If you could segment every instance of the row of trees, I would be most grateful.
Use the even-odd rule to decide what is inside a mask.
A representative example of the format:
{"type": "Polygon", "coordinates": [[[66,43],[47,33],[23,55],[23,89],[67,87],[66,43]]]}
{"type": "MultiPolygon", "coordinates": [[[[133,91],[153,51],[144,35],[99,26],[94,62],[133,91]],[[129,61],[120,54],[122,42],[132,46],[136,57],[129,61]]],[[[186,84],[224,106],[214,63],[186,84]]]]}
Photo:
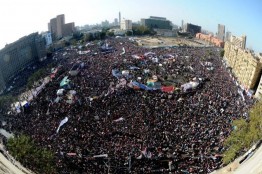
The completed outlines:
{"type": "MultiPolygon", "coordinates": [[[[77,41],[80,40],[86,41],[103,40],[107,37],[111,37],[115,36],[114,32],[109,29],[111,28],[103,28],[102,31],[98,31],[93,33],[82,34],[78,33],[77,35],[77,33],[73,35],[73,39],[77,41]]],[[[126,34],[128,36],[133,36],[131,35],[137,36],[148,35],[152,35],[156,34],[156,32],[149,28],[145,26],[133,26],[132,29],[132,31],[127,31],[126,34]]]]}
{"type": "Polygon", "coordinates": [[[258,141],[262,139],[262,101],[258,102],[250,109],[249,114],[249,120],[241,119],[233,121],[233,125],[234,129],[231,133],[229,137],[225,140],[224,144],[226,148],[223,159],[224,164],[227,164],[233,161],[235,158],[243,153],[253,145],[257,143],[258,141]]]}
{"type": "Polygon", "coordinates": [[[56,66],[56,62],[51,62],[53,63],[50,63],[42,68],[39,69],[31,75],[30,76],[27,81],[27,88],[29,89],[33,88],[35,83],[39,81],[41,79],[45,77],[50,74],[50,71],[52,67],[56,66]]]}
{"type": "Polygon", "coordinates": [[[29,168],[38,173],[56,173],[55,167],[54,154],[54,153],[46,149],[41,148],[37,147],[35,143],[32,141],[30,137],[23,135],[12,138],[10,138],[7,143],[7,148],[12,156],[17,160],[21,162],[24,166],[29,168]]]}
{"type": "Polygon", "coordinates": [[[9,109],[11,103],[12,103],[17,100],[17,97],[15,97],[11,95],[4,95],[0,96],[0,111],[4,113],[5,111],[6,113],[7,109],[9,109]]]}

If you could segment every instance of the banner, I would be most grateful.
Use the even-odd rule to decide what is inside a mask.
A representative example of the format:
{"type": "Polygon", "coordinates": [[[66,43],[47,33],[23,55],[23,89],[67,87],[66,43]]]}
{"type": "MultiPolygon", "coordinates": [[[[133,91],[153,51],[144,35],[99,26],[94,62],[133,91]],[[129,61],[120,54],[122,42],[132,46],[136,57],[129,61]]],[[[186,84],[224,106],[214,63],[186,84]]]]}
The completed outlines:
{"type": "Polygon", "coordinates": [[[174,89],[174,86],[162,86],[161,89],[162,92],[166,92],[170,93],[174,91],[175,87],[174,89]]]}
{"type": "Polygon", "coordinates": [[[58,127],[56,132],[58,133],[59,131],[61,126],[63,126],[67,121],[68,123],[68,117],[65,117],[60,123],[58,127]]]}

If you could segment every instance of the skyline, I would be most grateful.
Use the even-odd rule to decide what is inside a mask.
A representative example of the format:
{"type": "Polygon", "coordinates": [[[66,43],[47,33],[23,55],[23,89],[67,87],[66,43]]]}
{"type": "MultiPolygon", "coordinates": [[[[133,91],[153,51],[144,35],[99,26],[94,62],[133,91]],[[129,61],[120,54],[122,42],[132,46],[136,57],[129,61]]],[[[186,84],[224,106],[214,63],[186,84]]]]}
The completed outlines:
{"type": "Polygon", "coordinates": [[[205,30],[211,31],[215,34],[217,31],[218,24],[222,24],[226,27],[225,31],[229,31],[236,36],[247,35],[247,48],[252,49],[257,53],[262,51],[262,38],[258,36],[262,29],[262,24],[259,19],[262,15],[262,1],[256,0],[248,1],[238,0],[225,1],[227,0],[213,1],[203,0],[199,1],[185,0],[165,0],[160,2],[155,0],[147,0],[141,1],[135,0],[131,1],[115,0],[102,0],[90,1],[80,0],[76,1],[64,0],[56,0],[55,2],[50,0],[26,0],[22,1],[16,0],[0,1],[0,20],[1,24],[0,41],[0,49],[26,35],[36,32],[48,31],[47,25],[50,20],[60,14],[65,14],[65,22],[75,22],[75,26],[81,26],[95,24],[101,24],[102,21],[107,20],[111,22],[117,17],[120,10],[122,18],[129,19],[135,22],[140,21],[141,18],[147,18],[150,16],[157,16],[166,18],[176,25],[181,26],[181,21],[184,20],[184,23],[192,23],[200,26],[205,30]]]}

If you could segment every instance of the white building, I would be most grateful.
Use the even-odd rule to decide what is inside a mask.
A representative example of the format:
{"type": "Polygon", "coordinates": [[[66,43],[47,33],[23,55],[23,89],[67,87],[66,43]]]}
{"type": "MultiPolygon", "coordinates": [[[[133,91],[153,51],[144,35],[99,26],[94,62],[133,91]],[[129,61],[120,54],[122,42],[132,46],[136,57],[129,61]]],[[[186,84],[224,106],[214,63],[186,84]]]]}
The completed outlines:
{"type": "Polygon", "coordinates": [[[123,30],[132,30],[132,21],[130,20],[121,20],[121,22],[120,29],[123,30]]]}
{"type": "Polygon", "coordinates": [[[46,46],[48,46],[52,44],[52,39],[51,32],[44,32],[46,33],[42,33],[42,35],[45,39],[46,42],[46,46]]]}
{"type": "MultiPolygon", "coordinates": [[[[255,94],[255,96],[256,98],[261,99],[262,99],[262,73],[261,74],[260,80],[255,94]]],[[[258,54],[260,55],[256,55],[259,57],[261,64],[261,70],[260,71],[262,72],[262,53],[258,54]]]]}

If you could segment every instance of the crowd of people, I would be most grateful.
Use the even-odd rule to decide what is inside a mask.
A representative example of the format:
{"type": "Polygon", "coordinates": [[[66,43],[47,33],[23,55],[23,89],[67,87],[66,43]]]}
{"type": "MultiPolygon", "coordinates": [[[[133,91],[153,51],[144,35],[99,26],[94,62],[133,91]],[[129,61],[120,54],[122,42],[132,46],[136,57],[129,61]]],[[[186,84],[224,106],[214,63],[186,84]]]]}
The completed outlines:
{"type": "Polygon", "coordinates": [[[56,166],[59,173],[146,173],[209,173],[221,167],[222,163],[223,142],[233,129],[232,120],[247,116],[246,112],[252,103],[252,98],[239,94],[239,88],[223,63],[220,53],[215,47],[189,47],[145,48],[136,46],[135,42],[124,38],[117,38],[104,41],[113,51],[102,52],[100,44],[93,42],[85,45],[80,53],[78,47],[68,47],[61,51],[56,53],[53,58],[60,64],[59,69],[52,79],[24,111],[14,116],[15,120],[12,124],[12,132],[19,132],[30,136],[39,146],[49,149],[55,153],[56,166]],[[131,84],[135,83],[144,84],[153,79],[161,88],[146,88],[142,89],[131,84]],[[192,81],[197,82],[198,86],[187,90],[180,89],[182,85],[192,81]],[[81,64],[78,75],[71,76],[69,70],[77,63],[81,64]],[[61,82],[67,75],[69,80],[64,87],[61,82]],[[163,87],[170,87],[174,87],[169,91],[165,91],[163,87]],[[63,89],[61,93],[57,94],[59,89],[63,89]],[[119,72],[113,75],[112,70],[119,72]]]}

